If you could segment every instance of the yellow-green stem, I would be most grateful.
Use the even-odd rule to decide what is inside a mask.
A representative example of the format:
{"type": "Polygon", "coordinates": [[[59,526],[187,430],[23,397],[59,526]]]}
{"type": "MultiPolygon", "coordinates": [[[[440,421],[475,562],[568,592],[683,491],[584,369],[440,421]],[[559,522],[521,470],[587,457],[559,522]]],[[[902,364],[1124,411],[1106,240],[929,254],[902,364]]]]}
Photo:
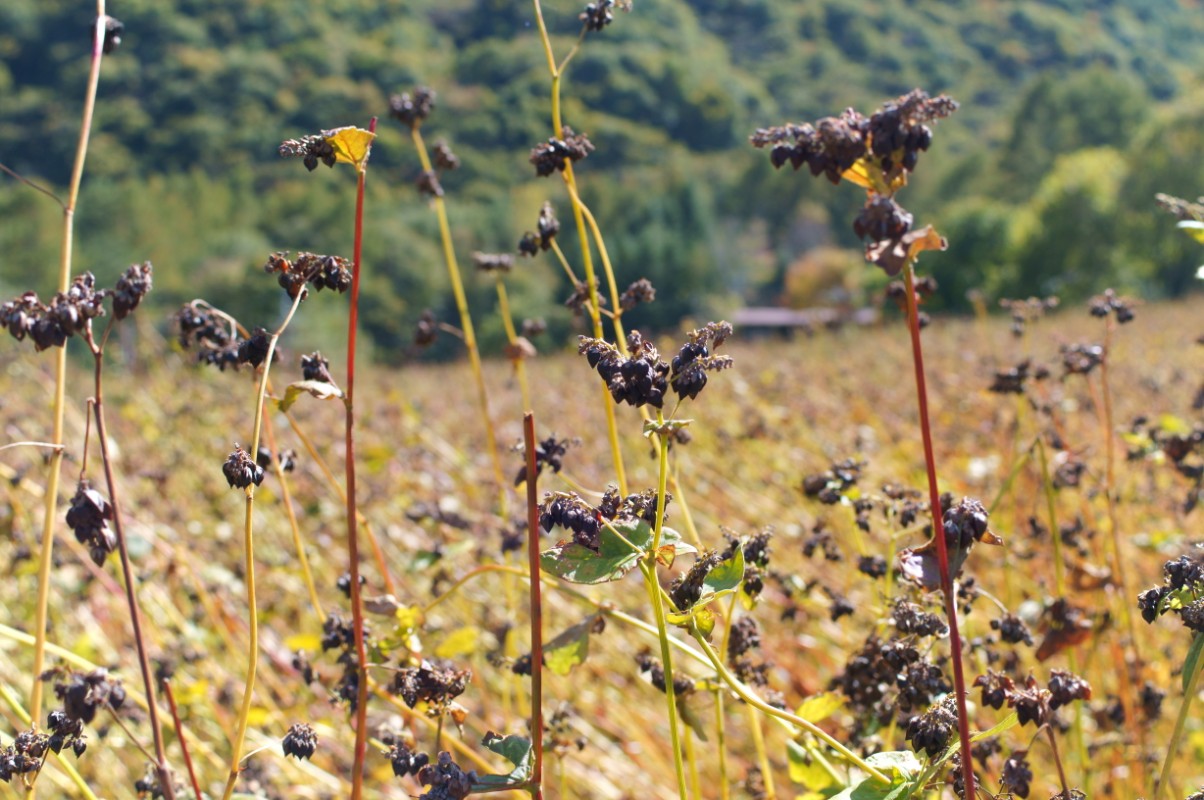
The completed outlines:
{"type": "Polygon", "coordinates": [[[269,418],[264,421],[269,448],[273,455],[272,462],[275,474],[280,486],[281,500],[289,522],[294,546],[298,556],[298,561],[310,600],[313,609],[320,621],[324,622],[326,618],[316,587],[292,502],[288,480],[279,456],[280,452],[276,442],[274,427],[269,418]]]}
{"type": "Polygon", "coordinates": [[[683,731],[684,746],[686,753],[686,758],[689,769],[689,775],[691,791],[691,797],[695,800],[701,799],[700,778],[698,764],[696,756],[693,732],[687,725],[683,731]]]}
{"type": "MultiPolygon", "coordinates": [[[[499,498],[499,515],[508,518],[508,493],[492,418],[489,407],[488,392],[485,382],[475,332],[454,250],[445,203],[443,197],[434,197],[434,205],[439,227],[443,253],[461,323],[461,328],[477,390],[479,407],[484,425],[499,498]]],[[[432,171],[432,164],[419,128],[416,124],[410,130],[424,171],[432,171]]]]}
{"type": "MultiPolygon", "coordinates": [[[[254,499],[254,483],[245,487],[244,538],[244,567],[248,601],[248,620],[249,636],[246,674],[243,697],[232,747],[229,776],[223,793],[223,800],[229,800],[239,777],[242,754],[255,686],[258,658],[258,627],[254,556],[253,519],[254,499]]],[[[298,293],[285,319],[271,337],[257,390],[253,434],[248,452],[252,461],[258,461],[259,444],[262,430],[268,378],[278,339],[292,319],[305,293],[298,293]]]]}
{"type": "Polygon", "coordinates": [[[650,602],[653,604],[662,661],[664,668],[665,691],[670,731],[670,742],[673,752],[675,770],[679,797],[683,800],[687,800],[686,783],[678,723],[672,659],[663,602],[655,568],[655,548],[651,561],[642,561],[641,565],[650,602]]]}
{"type": "Polygon", "coordinates": [[[730,795],[727,760],[724,702],[723,703],[724,693],[722,689],[715,690],[716,746],[718,753],[718,763],[720,786],[720,800],[729,800],[730,795]]]}
{"type": "MultiPolygon", "coordinates": [[[[57,349],[56,356],[52,443],[57,448],[50,453],[47,485],[44,497],[44,515],[39,564],[37,597],[35,612],[35,640],[29,710],[33,719],[40,719],[43,694],[43,682],[39,679],[44,670],[50,582],[59,478],[63,455],[67,353],[65,345],[57,349]]],[[[106,13],[104,0],[97,0],[97,14],[94,26],[90,69],[68,197],[63,209],[63,223],[57,292],[66,292],[69,286],[73,257],[74,218],[87,153],[103,55],[106,13]]]]}
{"type": "MultiPolygon", "coordinates": [[[[1165,792],[1166,786],[1170,777],[1170,769],[1173,762],[1175,753],[1182,737],[1191,704],[1198,690],[1198,684],[1201,673],[1204,668],[1204,659],[1197,659],[1192,673],[1188,678],[1186,690],[1175,723],[1173,731],[1154,792],[1152,800],[1159,800],[1165,792]]],[[[1195,633],[1197,637],[1204,636],[1204,633],[1195,633]]]]}
{"type": "Polygon", "coordinates": [[[759,717],[754,707],[749,704],[746,708],[748,716],[748,723],[753,740],[759,768],[764,782],[766,800],[776,800],[776,793],[771,766],[769,761],[759,717]]]}
{"type": "Polygon", "coordinates": [[[496,277],[496,285],[500,314],[508,342],[512,350],[511,358],[519,385],[524,410],[533,410],[525,368],[525,357],[518,349],[518,336],[512,319],[508,296],[503,277],[499,272],[496,277]]]}

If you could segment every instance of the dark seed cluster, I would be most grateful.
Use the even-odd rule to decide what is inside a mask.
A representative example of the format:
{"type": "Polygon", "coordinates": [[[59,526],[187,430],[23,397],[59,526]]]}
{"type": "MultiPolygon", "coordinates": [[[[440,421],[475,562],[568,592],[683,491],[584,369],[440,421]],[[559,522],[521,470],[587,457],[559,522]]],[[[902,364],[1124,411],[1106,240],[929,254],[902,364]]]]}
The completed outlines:
{"type": "Polygon", "coordinates": [[[117,543],[116,534],[108,527],[108,522],[113,519],[113,508],[103,495],[91,487],[88,481],[80,480],[66,515],[66,521],[79,543],[88,547],[90,557],[97,566],[102,566],[108,554],[116,549],[117,543]]]}
{"type": "Polygon", "coordinates": [[[891,617],[897,630],[901,633],[919,636],[944,636],[948,631],[948,627],[942,617],[933,613],[926,612],[918,605],[899,598],[892,608],[891,617]]]}
{"type": "Polygon", "coordinates": [[[535,167],[538,176],[543,177],[549,176],[558,171],[563,171],[568,163],[574,163],[584,158],[594,151],[594,146],[585,134],[575,134],[568,125],[562,126],[563,138],[550,137],[546,142],[532,148],[529,160],[535,167]]]}
{"type": "Polygon", "coordinates": [[[995,372],[992,384],[988,387],[989,391],[999,394],[1023,394],[1025,390],[1025,383],[1030,378],[1038,381],[1045,380],[1050,374],[1046,367],[1038,365],[1033,365],[1031,359],[1025,359],[1013,367],[995,372]]]}
{"type": "Polygon", "coordinates": [[[184,305],[174,316],[174,323],[178,333],[179,344],[185,349],[196,349],[199,362],[216,366],[223,371],[229,366],[236,368],[242,363],[239,358],[239,337],[232,321],[217,314],[213,309],[197,300],[184,305]]]}
{"type": "Polygon", "coordinates": [[[470,669],[458,670],[451,662],[439,659],[423,659],[418,666],[401,669],[395,674],[388,690],[393,694],[401,697],[410,708],[414,708],[419,702],[425,702],[436,708],[444,708],[465,691],[473,675],[470,669]]]}
{"type": "Polygon", "coordinates": [[[957,716],[952,697],[948,697],[923,714],[912,717],[908,724],[906,738],[915,750],[926,752],[931,759],[939,756],[945,749],[957,726],[957,716]]]}
{"type": "Polygon", "coordinates": [[[324,133],[313,135],[307,135],[297,139],[287,139],[278,146],[278,154],[283,157],[301,158],[308,171],[314,171],[320,162],[332,168],[337,162],[335,150],[324,133]]]}
{"type": "Polygon", "coordinates": [[[105,15],[104,20],[104,37],[102,45],[102,50],[105,55],[109,55],[115,52],[121,44],[124,31],[124,24],[117,19],[111,16],[105,15]]]}
{"type": "Polygon", "coordinates": [[[76,720],[86,724],[91,723],[99,709],[108,708],[115,711],[121,708],[126,698],[126,692],[118,679],[114,678],[105,669],[99,668],[88,673],[70,672],[64,675],[56,672],[48,673],[48,676],[56,679],[53,687],[55,695],[63,704],[62,711],[66,716],[60,727],[70,727],[70,721],[76,720]]]}
{"type": "Polygon", "coordinates": [[[289,729],[282,741],[283,754],[287,757],[294,757],[300,759],[310,759],[317,749],[318,741],[317,733],[311,725],[304,723],[295,723],[289,729]]]}
{"type": "Polygon", "coordinates": [[[320,255],[307,252],[299,252],[294,260],[289,261],[288,252],[280,251],[270,255],[264,267],[265,272],[278,275],[279,284],[293,300],[300,294],[305,293],[307,285],[319,291],[326,288],[343,294],[352,287],[352,277],[351,264],[346,258],[330,255],[320,255]]]}
{"type": "MultiPolygon", "coordinates": [[[[563,459],[569,448],[580,442],[570,439],[558,439],[553,435],[537,443],[535,449],[535,462],[536,476],[540,475],[545,466],[550,467],[554,473],[559,473],[563,466],[563,459]]],[[[527,480],[527,466],[525,462],[516,475],[514,485],[518,486],[527,480]]]]}
{"type": "Polygon", "coordinates": [[[537,233],[526,232],[518,244],[518,252],[524,256],[534,256],[540,252],[550,250],[556,237],[560,230],[560,224],[550,203],[545,202],[541,208],[537,224],[537,233]]]}
{"type": "Polygon", "coordinates": [[[1057,296],[1049,296],[1044,298],[1030,297],[1026,299],[1016,299],[1002,298],[999,303],[1001,307],[1009,311],[1012,322],[1011,330],[1014,337],[1022,337],[1029,323],[1037,321],[1058,307],[1060,301],[1057,296]]]}
{"type": "Polygon", "coordinates": [[[433,148],[434,166],[440,170],[449,171],[457,169],[461,163],[459,157],[454,154],[447,142],[443,141],[439,141],[433,148]]]}
{"type": "Polygon", "coordinates": [[[50,734],[48,745],[51,751],[58,753],[69,746],[77,758],[81,756],[86,751],[87,745],[86,737],[83,731],[84,722],[80,719],[72,717],[63,710],[55,709],[48,714],[47,729],[50,734]]]}
{"type": "Polygon", "coordinates": [[[1026,799],[1031,791],[1031,785],[1034,775],[1028,764],[1026,750],[1020,750],[1013,753],[1004,763],[1001,776],[1004,787],[1012,794],[1026,799]]]}
{"type": "Polygon", "coordinates": [[[422,768],[429,764],[429,754],[414,751],[403,742],[396,742],[387,750],[382,753],[390,760],[395,777],[402,777],[409,775],[417,775],[422,768]]]}
{"type": "Polygon", "coordinates": [[[222,468],[223,473],[227,480],[230,487],[244,489],[252,485],[258,486],[262,483],[265,473],[264,468],[257,464],[245,450],[236,445],[235,450],[229,455],[222,468]]]}
{"type": "Polygon", "coordinates": [[[601,525],[599,512],[574,493],[556,493],[545,496],[540,508],[540,526],[549,534],[554,527],[560,527],[572,531],[574,542],[597,552],[599,546],[598,541],[601,525]]]}
{"type": "Polygon", "coordinates": [[[839,502],[844,492],[856,485],[866,462],[850,458],[834,463],[826,471],[806,475],[803,480],[802,487],[804,494],[817,499],[826,505],[833,505],[839,502]]]}
{"type": "Polygon", "coordinates": [[[315,381],[333,384],[335,382],[329,370],[329,362],[318,350],[310,354],[300,356],[300,363],[303,379],[307,381],[315,381]]]}
{"type": "Polygon", "coordinates": [[[419,796],[418,800],[462,800],[472,793],[472,789],[477,780],[475,771],[463,771],[452,759],[449,752],[439,752],[436,764],[428,764],[419,769],[417,776],[420,783],[431,787],[429,791],[419,796]]]}
{"type": "Polygon", "coordinates": [[[83,332],[91,320],[104,315],[103,301],[112,292],[95,289],[95,277],[90,272],[76,277],[66,292],[57,294],[48,304],[43,304],[33,291],[0,305],[0,327],[6,328],[14,339],[21,341],[28,336],[34,343],[35,349],[39,351],[52,347],[61,347],[72,336],[83,332]]]}
{"type": "Polygon", "coordinates": [[[625,311],[632,309],[639,305],[654,302],[656,295],[656,290],[650,281],[644,277],[629,285],[621,295],[619,301],[620,308],[625,311]]]}
{"type": "Polygon", "coordinates": [[[148,261],[132,265],[124,272],[115,285],[113,292],[113,308],[116,319],[121,320],[134,311],[152,287],[152,278],[153,268],[151,262],[148,261]]]}
{"type": "Polygon", "coordinates": [[[606,383],[615,403],[627,403],[636,407],[648,405],[662,409],[668,385],[669,364],[661,359],[655,346],[643,340],[638,331],[632,331],[628,338],[629,356],[622,356],[616,347],[603,340],[581,336],[578,352],[585,355],[591,367],[595,369],[606,383]]]}
{"type": "MultiPolygon", "coordinates": [[[[636,655],[636,661],[641,673],[647,673],[653,686],[662,692],[667,692],[667,686],[664,668],[660,659],[653,657],[648,651],[636,655]]],[[[673,684],[675,695],[679,697],[693,692],[695,688],[695,681],[675,669],[673,684]]]]}
{"type": "Polygon", "coordinates": [[[585,9],[579,14],[579,18],[582,22],[586,32],[600,32],[613,21],[613,9],[618,8],[629,8],[629,2],[625,3],[620,0],[596,0],[586,5],[585,9]]]}
{"type": "Polygon", "coordinates": [[[750,599],[754,601],[759,597],[764,588],[765,577],[769,572],[770,550],[770,542],[774,534],[773,527],[767,527],[758,533],[744,539],[725,532],[725,537],[728,541],[728,546],[721,557],[725,560],[731,558],[738,546],[742,548],[745,561],[745,571],[742,587],[743,593],[750,599]]]}
{"type": "Polygon", "coordinates": [[[1124,324],[1133,320],[1135,316],[1133,309],[1133,301],[1117,295],[1113,289],[1109,288],[1102,293],[1091,298],[1089,302],[1089,310],[1091,315],[1098,318],[1105,318],[1112,314],[1118,323],[1124,324]]]}
{"type": "Polygon", "coordinates": [[[1087,375],[1102,363],[1105,356],[1103,346],[1096,344],[1074,344],[1072,345],[1064,345],[1061,349],[1063,368],[1063,377],[1071,375],[1087,375]]]}
{"type": "Polygon", "coordinates": [[[704,581],[711,571],[723,561],[722,555],[717,550],[699,555],[689,570],[675,578],[669,591],[669,596],[677,610],[684,612],[691,608],[701,599],[704,581]]]}
{"type": "Polygon", "coordinates": [[[438,173],[433,170],[427,170],[420,173],[415,180],[415,186],[419,190],[420,194],[434,198],[441,197],[444,195],[444,190],[439,180],[438,173]]]}
{"type": "Polygon", "coordinates": [[[12,744],[0,749],[0,781],[8,782],[16,776],[39,772],[49,749],[49,735],[31,730],[18,733],[12,744]]]}
{"type": "Polygon", "coordinates": [[[429,117],[434,108],[436,99],[436,92],[428,87],[417,87],[411,92],[407,92],[391,96],[389,103],[389,115],[408,127],[413,128],[419,125],[429,117]]]}
{"type": "Polygon", "coordinates": [[[927,150],[932,140],[932,132],[927,123],[949,116],[958,107],[956,102],[944,95],[932,98],[924,91],[917,89],[885,104],[868,118],[850,108],[837,117],[826,117],[814,123],[794,124],[757,130],[749,140],[757,148],[769,148],[771,161],[776,168],[789,162],[796,171],[806,163],[814,177],[823,174],[834,184],[839,183],[843,174],[862,158],[872,161],[886,175],[898,169],[914,171],[920,152],[927,150]]]}
{"type": "Polygon", "coordinates": [[[1187,627],[1194,631],[1204,631],[1204,610],[1201,601],[1204,597],[1204,560],[1198,555],[1183,555],[1178,558],[1165,562],[1163,567],[1164,583],[1139,594],[1137,604],[1146,623],[1153,623],[1158,617],[1173,611],[1177,614],[1187,627]]]}

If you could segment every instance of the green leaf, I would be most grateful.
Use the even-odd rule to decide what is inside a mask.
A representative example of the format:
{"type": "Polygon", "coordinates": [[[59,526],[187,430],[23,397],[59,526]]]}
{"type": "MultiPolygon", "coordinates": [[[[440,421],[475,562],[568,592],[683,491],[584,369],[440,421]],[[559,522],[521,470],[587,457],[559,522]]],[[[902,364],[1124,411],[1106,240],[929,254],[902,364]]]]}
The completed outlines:
{"type": "Polygon", "coordinates": [[[1178,223],[1177,227],[1184,231],[1199,243],[1204,244],[1204,222],[1192,220],[1185,220],[1178,223]]]}
{"type": "Polygon", "coordinates": [[[841,695],[834,693],[820,693],[805,699],[796,711],[796,715],[810,722],[815,723],[822,721],[843,708],[845,703],[841,695]]]}
{"type": "MultiPolygon", "coordinates": [[[[600,532],[598,553],[573,542],[561,543],[541,553],[541,568],[547,572],[570,582],[584,584],[595,584],[619,580],[636,567],[641,557],[653,545],[653,529],[643,520],[624,520],[614,524],[615,529],[622,534],[622,538],[605,525],[600,532]]],[[[662,547],[671,545],[679,552],[692,552],[694,548],[680,540],[680,534],[669,528],[662,529],[661,543],[662,547]]]]}
{"type": "Polygon", "coordinates": [[[1182,683],[1184,692],[1187,692],[1193,675],[1200,667],[1201,652],[1204,651],[1204,633],[1196,633],[1190,646],[1184,661],[1184,665],[1182,673],[1182,683]]]}
{"type": "Polygon", "coordinates": [[[592,630],[597,622],[598,616],[592,616],[582,622],[574,625],[543,645],[544,664],[553,673],[562,676],[568,675],[572,668],[586,661],[589,653],[589,640],[592,630]]]}
{"type": "Polygon", "coordinates": [[[913,751],[905,750],[903,751],[889,751],[874,753],[866,758],[866,763],[881,771],[908,778],[915,777],[921,771],[921,764],[913,751]]]}
{"type": "MultiPolygon", "coordinates": [[[[971,735],[971,742],[976,743],[980,741],[1000,734],[1017,725],[1019,720],[1017,714],[1014,710],[1002,720],[990,729],[971,735]]],[[[939,766],[952,757],[960,748],[960,740],[955,737],[947,747],[945,751],[932,766],[939,766]]]]}
{"type": "Polygon", "coordinates": [[[700,604],[718,599],[735,591],[743,581],[745,569],[745,561],[742,547],[736,547],[732,557],[722,562],[710,571],[704,579],[702,597],[700,604]]]}
{"type": "Polygon", "coordinates": [[[529,779],[533,768],[534,753],[531,741],[525,737],[517,735],[510,735],[503,737],[489,731],[482,740],[482,745],[487,749],[507,759],[514,767],[507,775],[489,775],[479,776],[474,786],[474,791],[481,791],[495,788],[502,785],[521,783],[529,779]]]}
{"type": "Polygon", "coordinates": [[[342,391],[335,385],[327,382],[312,380],[293,382],[287,386],[284,397],[276,401],[280,411],[285,412],[293,405],[302,393],[308,393],[321,400],[344,397],[342,391]]]}

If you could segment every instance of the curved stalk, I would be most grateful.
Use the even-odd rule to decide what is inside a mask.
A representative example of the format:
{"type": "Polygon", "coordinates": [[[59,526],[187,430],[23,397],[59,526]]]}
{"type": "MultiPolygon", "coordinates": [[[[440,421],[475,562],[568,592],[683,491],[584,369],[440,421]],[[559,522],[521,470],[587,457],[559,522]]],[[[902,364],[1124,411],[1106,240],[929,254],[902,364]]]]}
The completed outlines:
{"type": "MultiPolygon", "coordinates": [[[[39,677],[44,672],[50,581],[59,478],[63,455],[67,348],[65,344],[56,353],[52,443],[58,447],[50,454],[38,574],[38,585],[35,612],[35,643],[32,668],[33,682],[30,694],[30,713],[33,719],[40,719],[44,685],[39,677]]],[[[102,61],[106,19],[105,0],[97,0],[97,16],[94,24],[90,69],[68,197],[63,209],[63,223],[57,292],[66,292],[69,286],[73,255],[74,219],[88,147],[102,61]]]]}
{"type": "Polygon", "coordinates": [[[327,617],[321,604],[301,535],[293,504],[286,474],[281,463],[280,455],[275,436],[274,426],[269,418],[264,420],[265,431],[269,448],[273,455],[272,463],[281,493],[281,501],[289,521],[293,541],[302,575],[314,612],[323,623],[327,617]]]}
{"type": "Polygon", "coordinates": [[[525,357],[517,350],[518,344],[518,336],[512,319],[508,296],[503,277],[500,272],[496,276],[496,287],[500,314],[508,342],[512,350],[511,358],[519,385],[524,410],[532,410],[532,407],[525,367],[525,357]]]}
{"type": "MultiPolygon", "coordinates": [[[[254,553],[253,520],[254,496],[254,483],[244,489],[245,500],[244,521],[244,568],[248,599],[248,626],[249,636],[245,685],[230,761],[230,770],[223,793],[223,800],[230,800],[241,770],[240,766],[257,674],[259,642],[254,553]]],[[[263,369],[257,389],[255,419],[251,443],[248,451],[252,460],[257,461],[263,421],[268,378],[278,339],[291,321],[304,295],[301,291],[295,299],[286,318],[271,336],[263,369]]]]}
{"type": "MultiPolygon", "coordinates": [[[[1189,715],[1189,710],[1198,690],[1201,673],[1204,669],[1204,659],[1198,658],[1195,663],[1193,672],[1188,678],[1183,700],[1179,709],[1170,741],[1169,741],[1157,784],[1155,786],[1152,800],[1159,800],[1165,792],[1166,785],[1169,781],[1171,765],[1183,735],[1186,720],[1189,715]]],[[[1195,636],[1204,636],[1201,632],[1195,636]]]]}

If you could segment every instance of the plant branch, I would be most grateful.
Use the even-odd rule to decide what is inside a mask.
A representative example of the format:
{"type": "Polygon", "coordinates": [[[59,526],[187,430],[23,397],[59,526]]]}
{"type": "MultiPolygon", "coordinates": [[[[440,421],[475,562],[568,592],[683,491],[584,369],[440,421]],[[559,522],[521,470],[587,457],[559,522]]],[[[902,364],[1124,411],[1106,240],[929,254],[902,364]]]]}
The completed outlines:
{"type": "Polygon", "coordinates": [[[534,756],[533,771],[530,780],[535,800],[542,800],[543,731],[542,698],[543,643],[542,638],[542,608],[539,551],[539,536],[540,532],[537,487],[536,443],[534,414],[529,411],[524,415],[524,434],[527,462],[528,558],[531,578],[529,582],[530,595],[531,676],[532,693],[530,726],[534,756]]]}
{"type": "Polygon", "coordinates": [[[163,677],[160,682],[164,695],[169,707],[177,737],[183,756],[187,772],[197,800],[203,800],[203,796],[184,734],[184,729],[179,714],[173,691],[171,687],[169,678],[163,677]]]}

